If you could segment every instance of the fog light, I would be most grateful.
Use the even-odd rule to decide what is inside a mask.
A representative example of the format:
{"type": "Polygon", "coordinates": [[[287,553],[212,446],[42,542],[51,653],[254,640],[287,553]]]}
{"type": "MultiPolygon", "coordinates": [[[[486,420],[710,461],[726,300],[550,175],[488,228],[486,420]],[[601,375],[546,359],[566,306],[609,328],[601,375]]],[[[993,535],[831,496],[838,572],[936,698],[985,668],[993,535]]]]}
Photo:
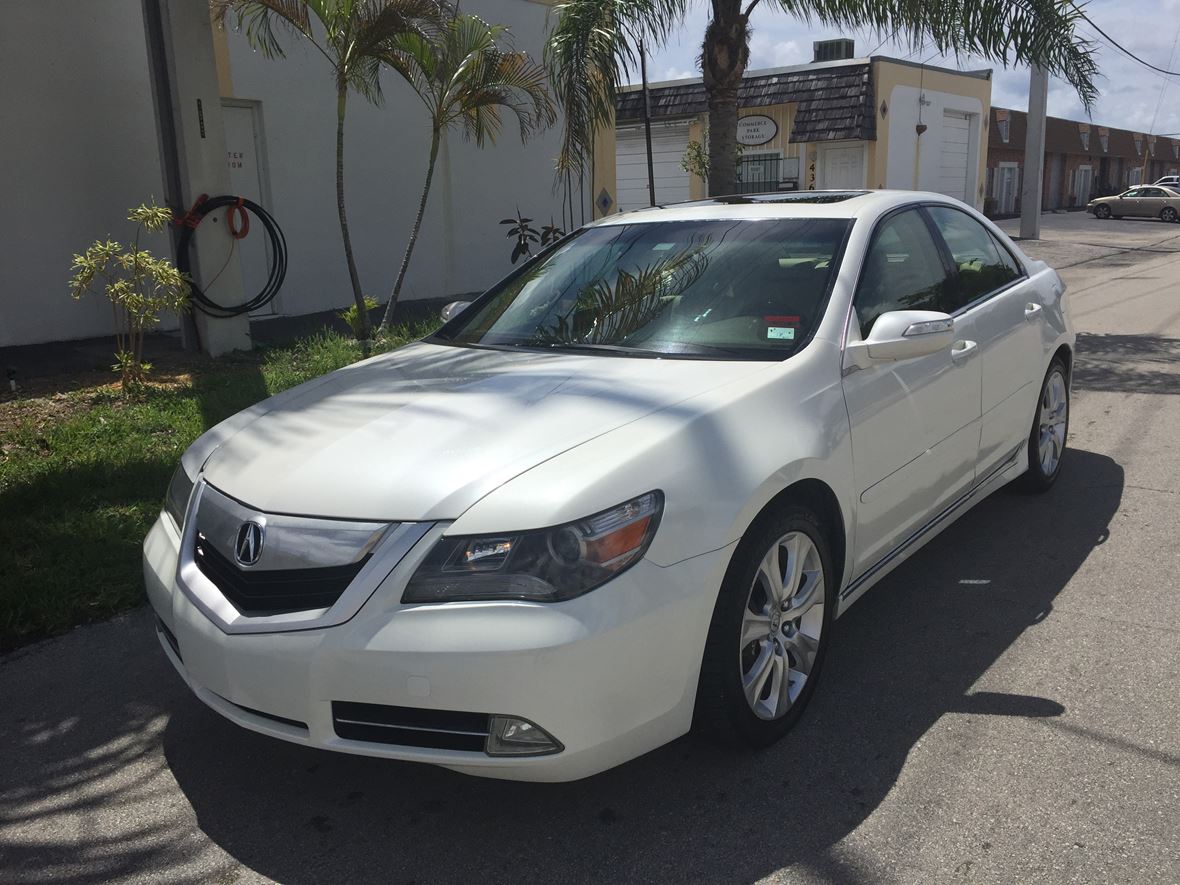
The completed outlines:
{"type": "Polygon", "coordinates": [[[549,754],[561,751],[563,747],[559,742],[542,729],[527,720],[511,716],[493,715],[485,750],[489,756],[521,756],[549,754]]]}

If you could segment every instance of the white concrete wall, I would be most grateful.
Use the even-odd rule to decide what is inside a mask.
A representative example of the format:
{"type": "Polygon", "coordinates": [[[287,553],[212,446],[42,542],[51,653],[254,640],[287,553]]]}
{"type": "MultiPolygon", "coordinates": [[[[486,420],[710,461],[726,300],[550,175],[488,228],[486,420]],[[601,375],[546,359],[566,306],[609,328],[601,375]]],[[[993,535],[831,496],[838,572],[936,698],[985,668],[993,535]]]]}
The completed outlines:
{"type": "MultiPolygon", "coordinates": [[[[243,35],[229,34],[230,66],[234,98],[261,101],[273,214],[286,233],[290,265],[279,305],[284,314],[301,314],[350,304],[351,290],[344,260],[335,202],[335,100],[332,80],[324,59],[314,49],[292,38],[286,38],[287,58],[270,60],[252,51],[243,35]]],[[[422,231],[402,295],[403,299],[443,296],[481,290],[510,271],[510,244],[499,221],[513,214],[518,204],[524,214],[544,223],[561,216],[561,197],[554,192],[553,161],[559,145],[556,128],[522,146],[513,116],[508,115],[497,142],[480,150],[453,131],[441,152],[422,231]]],[[[385,104],[375,108],[356,95],[350,96],[346,126],[345,169],[349,222],[363,289],[384,303],[393,284],[416,209],[426,169],[429,140],[427,113],[408,86],[391,74],[384,75],[385,104]]],[[[462,10],[510,27],[515,45],[540,59],[550,7],[525,0],[468,0],[462,10]]],[[[591,200],[587,175],[586,200],[591,200]]]]}
{"type": "MultiPolygon", "coordinates": [[[[899,85],[893,88],[889,96],[877,96],[888,102],[889,143],[885,187],[892,188],[934,191],[938,189],[941,160],[942,129],[945,110],[971,114],[967,178],[967,194],[978,194],[981,139],[981,116],[984,108],[978,98],[899,85]],[[921,137],[921,151],[917,158],[917,178],[915,182],[915,154],[918,150],[918,136],[915,128],[919,120],[919,100],[923,95],[928,104],[921,106],[921,121],[929,127],[921,137]]],[[[976,199],[977,208],[981,208],[982,200],[976,199]]]]}
{"type": "MultiPolygon", "coordinates": [[[[134,229],[125,220],[127,209],[152,196],[164,198],[140,0],[105,0],[101,3],[83,3],[76,0],[39,0],[35,3],[5,3],[0,33],[0,194],[0,346],[103,335],[113,331],[110,307],[99,297],[75,304],[68,292],[71,258],[98,238],[129,239],[134,229]]],[[[148,243],[159,254],[168,254],[166,236],[148,243]]]]}

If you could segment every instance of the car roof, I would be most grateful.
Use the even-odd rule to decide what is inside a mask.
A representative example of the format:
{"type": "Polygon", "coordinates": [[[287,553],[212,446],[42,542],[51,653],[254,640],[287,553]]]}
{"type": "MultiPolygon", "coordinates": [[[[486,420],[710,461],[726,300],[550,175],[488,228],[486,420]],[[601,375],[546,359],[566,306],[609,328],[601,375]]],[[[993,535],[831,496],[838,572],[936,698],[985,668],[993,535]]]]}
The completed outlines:
{"type": "Polygon", "coordinates": [[[963,207],[962,202],[938,193],[892,190],[818,190],[738,195],[675,203],[614,214],[594,222],[592,226],[607,226],[624,224],[744,218],[756,219],[779,218],[842,218],[875,217],[900,206],[922,203],[935,203],[963,207]]]}

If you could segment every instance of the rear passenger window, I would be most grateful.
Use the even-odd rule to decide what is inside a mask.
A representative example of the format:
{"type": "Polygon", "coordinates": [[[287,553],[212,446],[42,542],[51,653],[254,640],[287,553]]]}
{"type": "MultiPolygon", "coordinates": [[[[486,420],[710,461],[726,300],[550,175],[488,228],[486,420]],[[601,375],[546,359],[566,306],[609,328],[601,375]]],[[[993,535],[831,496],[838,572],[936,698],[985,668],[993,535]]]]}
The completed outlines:
{"type": "Polygon", "coordinates": [[[957,269],[959,301],[963,306],[1005,286],[1020,276],[1010,257],[1006,261],[991,235],[980,223],[965,213],[954,208],[935,206],[927,210],[946,243],[957,269]]]}
{"type": "Polygon", "coordinates": [[[930,230],[917,209],[910,209],[891,216],[878,227],[866,257],[854,303],[863,336],[867,338],[873,324],[881,314],[896,310],[935,310],[949,313],[955,311],[953,284],[947,275],[946,268],[930,230]]]}

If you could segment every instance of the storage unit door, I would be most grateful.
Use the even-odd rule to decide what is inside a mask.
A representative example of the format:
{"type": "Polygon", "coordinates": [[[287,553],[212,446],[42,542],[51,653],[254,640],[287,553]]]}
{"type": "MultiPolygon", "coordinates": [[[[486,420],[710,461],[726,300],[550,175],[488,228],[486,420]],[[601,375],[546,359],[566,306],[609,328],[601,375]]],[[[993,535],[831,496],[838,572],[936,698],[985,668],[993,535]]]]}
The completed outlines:
{"type": "MultiPolygon", "coordinates": [[[[688,139],[688,123],[652,124],[652,152],[657,205],[689,200],[689,175],[681,166],[688,139]]],[[[620,212],[649,207],[646,143],[643,126],[618,130],[616,144],[617,208],[620,212]]]]}
{"type": "Polygon", "coordinates": [[[969,115],[948,111],[944,114],[942,132],[943,137],[939,179],[938,192],[966,202],[970,202],[967,198],[967,187],[970,133],[969,115]]]}

